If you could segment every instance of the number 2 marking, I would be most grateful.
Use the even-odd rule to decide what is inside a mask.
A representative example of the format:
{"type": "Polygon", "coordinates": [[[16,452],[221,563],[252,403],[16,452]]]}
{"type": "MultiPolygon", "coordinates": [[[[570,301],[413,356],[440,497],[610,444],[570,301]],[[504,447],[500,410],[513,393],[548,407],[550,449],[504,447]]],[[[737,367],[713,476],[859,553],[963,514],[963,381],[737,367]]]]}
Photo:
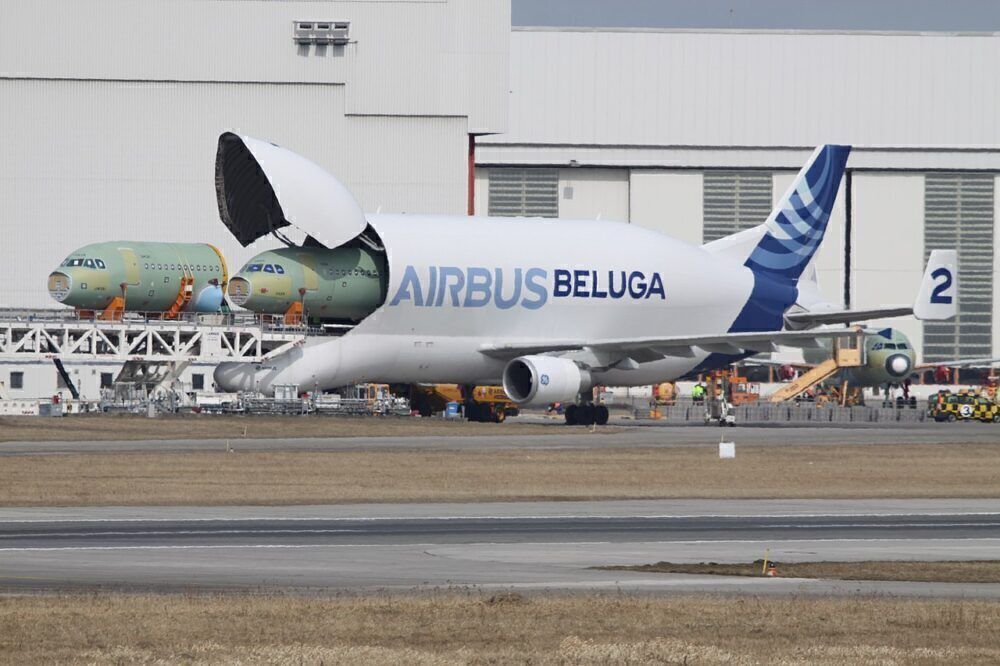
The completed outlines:
{"type": "Polygon", "coordinates": [[[945,268],[938,268],[931,273],[931,277],[936,281],[940,278],[944,279],[934,287],[929,301],[934,304],[951,304],[953,301],[952,296],[942,294],[952,287],[952,275],[951,271],[945,268]]]}

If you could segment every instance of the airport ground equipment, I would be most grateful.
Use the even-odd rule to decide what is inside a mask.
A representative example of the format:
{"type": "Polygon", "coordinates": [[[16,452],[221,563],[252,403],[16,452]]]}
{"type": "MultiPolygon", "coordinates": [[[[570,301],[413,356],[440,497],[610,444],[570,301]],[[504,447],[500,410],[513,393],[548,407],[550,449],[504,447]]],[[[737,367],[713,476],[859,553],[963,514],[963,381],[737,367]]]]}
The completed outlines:
{"type": "Polygon", "coordinates": [[[186,312],[219,312],[223,304],[225,288],[229,280],[227,264],[220,251],[210,244],[112,241],[88,245],[73,251],[48,277],[48,290],[53,299],[84,313],[97,313],[103,320],[118,320],[126,312],[159,313],[160,318],[173,319],[186,312]]]}
{"type": "Polygon", "coordinates": [[[410,387],[410,402],[414,409],[425,417],[445,411],[446,405],[450,402],[457,402],[463,404],[465,417],[472,421],[489,421],[501,423],[509,416],[517,416],[518,407],[509,399],[501,386],[475,386],[468,392],[456,384],[417,384],[410,387]]]}
{"type": "Polygon", "coordinates": [[[728,368],[711,372],[705,378],[706,393],[703,401],[705,409],[705,415],[704,419],[706,424],[715,423],[722,426],[735,424],[735,407],[756,403],[760,396],[760,385],[740,375],[736,368],[728,368]]]}
{"type": "Polygon", "coordinates": [[[799,377],[772,393],[768,399],[772,402],[781,402],[793,399],[831,377],[844,369],[864,367],[866,360],[866,348],[864,334],[860,328],[855,328],[846,344],[838,340],[834,341],[831,357],[807,371],[799,377]]]}
{"type": "Polygon", "coordinates": [[[928,399],[928,416],[937,421],[944,421],[953,422],[961,420],[974,420],[985,422],[1000,423],[1000,405],[988,395],[974,389],[962,389],[957,392],[946,390],[940,391],[928,399]]]}

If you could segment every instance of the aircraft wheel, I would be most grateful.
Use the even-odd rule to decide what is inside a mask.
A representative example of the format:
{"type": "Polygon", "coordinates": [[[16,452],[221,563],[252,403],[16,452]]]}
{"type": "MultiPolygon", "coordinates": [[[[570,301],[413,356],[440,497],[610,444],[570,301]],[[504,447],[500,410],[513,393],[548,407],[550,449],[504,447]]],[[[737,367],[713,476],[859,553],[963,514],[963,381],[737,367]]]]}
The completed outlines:
{"type": "Polygon", "coordinates": [[[606,425],[609,419],[609,411],[607,407],[603,405],[594,406],[594,422],[598,425],[606,425]]]}
{"type": "Polygon", "coordinates": [[[578,425],[588,426],[593,425],[595,417],[593,405],[580,405],[577,419],[578,425]]]}
{"type": "Polygon", "coordinates": [[[566,425],[578,425],[578,414],[580,410],[577,405],[573,404],[574,405],[569,405],[565,408],[564,413],[565,421],[566,425]]]}
{"type": "Polygon", "coordinates": [[[420,403],[417,408],[417,410],[421,417],[427,418],[432,416],[433,412],[430,404],[426,403],[420,403]]]}
{"type": "Polygon", "coordinates": [[[1000,423],[1000,414],[995,414],[992,419],[993,423],[1000,423]]]}
{"type": "Polygon", "coordinates": [[[497,408],[493,416],[494,422],[499,423],[503,423],[506,417],[506,413],[504,409],[502,408],[497,408]]]}
{"type": "Polygon", "coordinates": [[[485,420],[483,406],[476,403],[469,402],[465,407],[467,419],[474,422],[481,422],[485,420]]]}
{"type": "Polygon", "coordinates": [[[947,421],[950,422],[955,422],[957,419],[956,415],[952,413],[949,413],[947,417],[947,421]]]}

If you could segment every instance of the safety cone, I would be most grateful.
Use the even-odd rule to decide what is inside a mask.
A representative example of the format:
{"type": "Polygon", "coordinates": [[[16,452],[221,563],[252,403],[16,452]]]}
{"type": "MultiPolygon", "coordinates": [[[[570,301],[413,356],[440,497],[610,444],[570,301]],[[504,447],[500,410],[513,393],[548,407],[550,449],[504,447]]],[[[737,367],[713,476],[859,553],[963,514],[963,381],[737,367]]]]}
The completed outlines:
{"type": "Polygon", "coordinates": [[[772,564],[770,565],[769,565],[766,572],[766,576],[769,577],[776,577],[777,573],[776,571],[776,567],[772,564]]]}

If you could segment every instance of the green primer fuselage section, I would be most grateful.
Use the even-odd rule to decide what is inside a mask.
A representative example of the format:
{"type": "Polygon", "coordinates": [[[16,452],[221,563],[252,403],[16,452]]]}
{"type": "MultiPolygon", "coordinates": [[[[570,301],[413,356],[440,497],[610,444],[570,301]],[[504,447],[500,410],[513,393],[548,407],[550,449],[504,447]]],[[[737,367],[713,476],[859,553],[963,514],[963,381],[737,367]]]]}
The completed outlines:
{"type": "MultiPolygon", "coordinates": [[[[249,291],[242,306],[255,312],[269,314],[284,314],[297,302],[301,302],[305,314],[310,320],[329,321],[359,321],[383,304],[387,287],[386,259],[383,254],[361,247],[341,247],[333,249],[289,247],[266,252],[256,256],[245,265],[234,278],[241,278],[249,282],[249,291]]],[[[233,284],[230,290],[231,294],[242,285],[233,284]]]]}
{"type": "Polygon", "coordinates": [[[185,274],[193,278],[193,296],[186,309],[203,311],[215,299],[201,296],[223,288],[228,274],[225,263],[215,248],[207,244],[113,241],[87,245],[71,253],[52,274],[61,273],[70,277],[69,293],[60,302],[80,309],[100,310],[109,306],[115,297],[124,295],[126,311],[164,312],[174,304],[181,289],[181,279],[185,274]]]}

